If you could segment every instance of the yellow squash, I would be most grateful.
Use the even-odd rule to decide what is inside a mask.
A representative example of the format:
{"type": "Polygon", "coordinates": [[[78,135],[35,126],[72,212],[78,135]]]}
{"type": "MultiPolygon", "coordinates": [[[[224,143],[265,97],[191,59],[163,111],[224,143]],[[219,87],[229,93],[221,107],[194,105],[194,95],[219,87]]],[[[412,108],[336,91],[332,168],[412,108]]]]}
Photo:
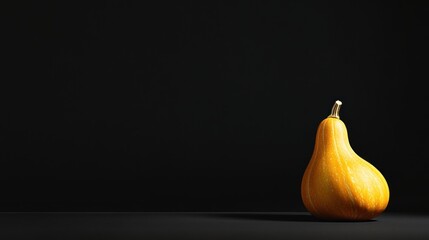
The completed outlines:
{"type": "Polygon", "coordinates": [[[346,127],[343,121],[339,119],[339,110],[342,103],[337,100],[332,109],[332,113],[325,119],[320,124],[317,131],[313,154],[302,179],[301,190],[301,194],[303,202],[308,211],[315,216],[322,219],[333,220],[363,221],[372,219],[382,213],[387,206],[389,199],[389,189],[386,181],[382,174],[372,165],[357,155],[350,146],[346,127]]]}

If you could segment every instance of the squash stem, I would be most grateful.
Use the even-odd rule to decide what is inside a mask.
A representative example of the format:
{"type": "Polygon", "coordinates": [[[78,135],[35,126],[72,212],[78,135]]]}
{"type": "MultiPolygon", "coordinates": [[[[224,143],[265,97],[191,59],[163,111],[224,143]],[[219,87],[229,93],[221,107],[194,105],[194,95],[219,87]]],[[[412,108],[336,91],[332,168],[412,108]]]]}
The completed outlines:
{"type": "Polygon", "coordinates": [[[333,106],[332,108],[331,115],[330,113],[329,117],[338,118],[338,119],[340,118],[339,115],[340,108],[342,104],[342,102],[338,100],[337,100],[333,106]]]}

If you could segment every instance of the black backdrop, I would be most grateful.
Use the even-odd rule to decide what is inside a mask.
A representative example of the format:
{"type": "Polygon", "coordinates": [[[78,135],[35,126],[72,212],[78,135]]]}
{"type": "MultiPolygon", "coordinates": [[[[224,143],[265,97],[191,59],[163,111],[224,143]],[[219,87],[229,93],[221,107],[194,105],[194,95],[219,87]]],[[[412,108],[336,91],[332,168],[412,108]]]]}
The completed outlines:
{"type": "Polygon", "coordinates": [[[428,212],[428,135],[426,89],[423,84],[427,79],[428,8],[417,2],[399,1],[365,3],[358,1],[160,1],[144,2],[107,1],[86,3],[66,2],[34,2],[4,7],[2,57],[7,63],[3,65],[1,81],[0,210],[7,211],[304,211],[300,196],[300,180],[311,155],[317,126],[328,114],[334,101],[338,99],[343,101],[341,116],[348,128],[350,141],[355,151],[378,168],[386,177],[391,189],[390,211],[428,212]]]}

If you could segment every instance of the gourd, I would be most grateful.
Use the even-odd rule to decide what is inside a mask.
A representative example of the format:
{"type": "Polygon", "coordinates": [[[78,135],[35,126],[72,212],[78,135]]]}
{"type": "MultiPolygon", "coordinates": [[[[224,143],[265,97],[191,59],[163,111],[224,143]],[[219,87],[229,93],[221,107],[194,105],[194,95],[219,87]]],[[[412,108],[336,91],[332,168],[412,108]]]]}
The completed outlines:
{"type": "Polygon", "coordinates": [[[336,101],[329,116],[320,123],[316,135],[315,144],[313,154],[302,178],[301,189],[301,196],[305,207],[311,214],[320,219],[331,220],[363,221],[372,219],[379,215],[386,209],[389,199],[389,187],[383,175],[372,165],[363,159],[354,152],[349,142],[346,126],[339,116],[341,101],[336,101]]]}

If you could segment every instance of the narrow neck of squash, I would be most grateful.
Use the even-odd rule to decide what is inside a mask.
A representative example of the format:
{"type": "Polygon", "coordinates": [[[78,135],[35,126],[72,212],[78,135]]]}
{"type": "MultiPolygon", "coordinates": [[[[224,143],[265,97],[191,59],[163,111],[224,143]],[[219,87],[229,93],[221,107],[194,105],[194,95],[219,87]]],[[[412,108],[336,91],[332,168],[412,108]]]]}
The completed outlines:
{"type": "Polygon", "coordinates": [[[339,114],[340,108],[342,104],[342,102],[338,100],[334,103],[334,104],[332,108],[331,113],[329,116],[330,117],[339,119],[340,118],[339,114]]]}

